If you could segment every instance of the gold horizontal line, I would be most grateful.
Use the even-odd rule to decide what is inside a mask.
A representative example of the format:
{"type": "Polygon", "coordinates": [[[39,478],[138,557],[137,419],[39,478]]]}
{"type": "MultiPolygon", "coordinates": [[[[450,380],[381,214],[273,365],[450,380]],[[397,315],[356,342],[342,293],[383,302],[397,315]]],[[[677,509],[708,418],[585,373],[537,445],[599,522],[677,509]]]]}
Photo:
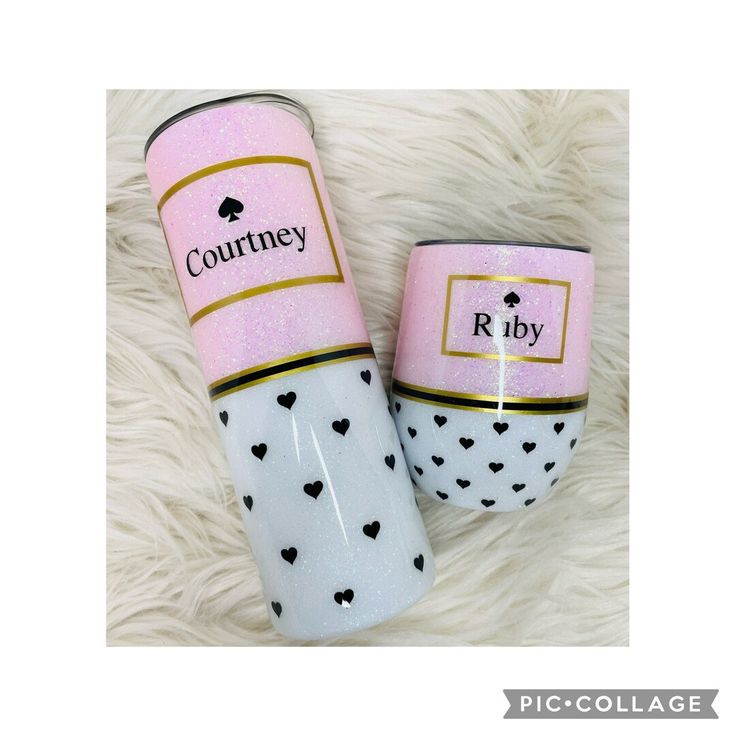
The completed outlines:
{"type": "Polygon", "coordinates": [[[394,389],[393,393],[400,395],[403,399],[430,405],[467,411],[475,411],[487,413],[507,415],[528,415],[563,414],[572,413],[585,410],[587,406],[571,409],[558,410],[550,412],[546,412],[542,410],[530,410],[514,409],[508,410],[504,407],[495,409],[490,408],[461,406],[438,401],[433,401],[419,398],[407,395],[398,390],[394,389]]]}
{"type": "Polygon", "coordinates": [[[563,362],[563,358],[533,357],[529,356],[503,355],[484,353],[444,350],[441,350],[443,355],[461,357],[474,357],[499,360],[507,362],[526,362],[549,363],[559,364],[563,362]]]}
{"type": "Polygon", "coordinates": [[[292,369],[279,373],[275,375],[262,378],[233,388],[211,397],[212,401],[216,401],[223,397],[227,396],[238,391],[273,380],[322,367],[339,363],[362,359],[370,359],[374,356],[367,354],[360,354],[337,358],[319,363],[292,369]]]}
{"type": "MultiPolygon", "coordinates": [[[[324,354],[343,350],[359,348],[372,348],[371,343],[367,342],[357,343],[345,344],[304,352],[254,366],[234,374],[229,375],[210,384],[207,388],[210,391],[232,380],[238,379],[252,374],[258,371],[285,364],[293,361],[324,354]]],[[[355,357],[370,358],[370,355],[361,355],[355,357]]],[[[317,365],[325,365],[325,362],[317,365]]]]}
{"type": "Polygon", "coordinates": [[[253,164],[274,163],[282,163],[303,166],[310,170],[310,163],[303,159],[286,156],[254,156],[234,159],[215,164],[196,171],[181,179],[164,192],[158,203],[159,212],[170,198],[179,191],[194,182],[218,172],[253,164]]]}
{"type": "Polygon", "coordinates": [[[568,281],[556,280],[542,278],[518,276],[477,275],[452,274],[448,276],[448,280],[455,281],[457,280],[492,281],[526,283],[533,283],[569,287],[572,283],[568,281]]]}
{"type": "Polygon", "coordinates": [[[541,403],[557,403],[581,401],[588,398],[589,394],[587,393],[571,396],[538,398],[532,397],[495,396],[489,395],[454,392],[426,387],[394,379],[394,383],[399,387],[405,386],[407,388],[448,397],[485,401],[498,402],[541,403]]]}
{"type": "Polygon", "coordinates": [[[190,325],[194,325],[199,320],[217,310],[246,299],[263,294],[299,286],[323,283],[344,283],[342,274],[336,275],[329,275],[302,277],[284,280],[263,285],[231,294],[229,296],[211,303],[193,314],[190,320],[190,325]]]}

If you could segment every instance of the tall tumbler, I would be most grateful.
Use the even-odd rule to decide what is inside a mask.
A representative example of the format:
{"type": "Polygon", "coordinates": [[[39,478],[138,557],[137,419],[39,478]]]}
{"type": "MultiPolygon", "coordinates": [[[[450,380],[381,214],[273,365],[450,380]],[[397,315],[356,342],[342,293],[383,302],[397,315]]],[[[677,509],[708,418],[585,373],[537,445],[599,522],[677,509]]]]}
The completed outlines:
{"type": "Polygon", "coordinates": [[[433,585],[434,564],[354,286],[311,136],[314,125],[302,104],[281,95],[252,93],[214,101],[185,110],[162,124],[149,138],[145,151],[148,176],[184,302],[250,543],[259,569],[271,621],[282,634],[299,639],[321,639],[371,626],[390,618],[418,600],[433,585]]]}

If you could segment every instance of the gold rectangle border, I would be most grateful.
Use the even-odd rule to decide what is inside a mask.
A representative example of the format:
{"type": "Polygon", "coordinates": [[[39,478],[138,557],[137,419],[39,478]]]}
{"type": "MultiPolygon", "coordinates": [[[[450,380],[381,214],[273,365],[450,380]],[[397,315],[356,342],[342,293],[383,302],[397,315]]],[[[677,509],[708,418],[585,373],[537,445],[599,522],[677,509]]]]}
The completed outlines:
{"type": "Polygon", "coordinates": [[[571,282],[566,281],[532,277],[484,275],[470,274],[448,274],[441,348],[441,354],[446,356],[465,357],[521,362],[530,362],[554,364],[561,364],[564,360],[571,289],[571,282]],[[495,354],[447,350],[447,338],[452,286],[454,282],[460,280],[489,281],[520,283],[533,283],[566,287],[566,292],[560,355],[556,358],[507,355],[503,356],[495,354]]]}
{"type": "MultiPolygon", "coordinates": [[[[294,287],[322,283],[344,283],[344,277],[322,199],[320,195],[311,162],[299,158],[284,156],[253,156],[225,161],[196,171],[177,182],[164,192],[157,205],[157,209],[166,241],[173,263],[173,255],[169,246],[161,213],[163,206],[177,193],[194,182],[220,172],[246,166],[262,164],[285,164],[301,166],[307,169],[331,250],[337,273],[333,275],[318,275],[281,280],[235,293],[207,305],[192,315],[189,320],[191,326],[204,317],[222,308],[246,299],[263,294],[294,287]]],[[[178,281],[178,273],[174,270],[178,281]]]]}

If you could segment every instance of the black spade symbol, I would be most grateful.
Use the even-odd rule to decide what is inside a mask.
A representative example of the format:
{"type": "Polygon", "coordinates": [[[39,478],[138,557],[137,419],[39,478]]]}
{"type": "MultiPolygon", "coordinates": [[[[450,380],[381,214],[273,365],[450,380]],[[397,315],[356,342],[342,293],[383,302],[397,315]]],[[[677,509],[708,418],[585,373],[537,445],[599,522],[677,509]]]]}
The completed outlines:
{"type": "Polygon", "coordinates": [[[504,297],[504,301],[508,306],[509,308],[513,308],[521,302],[520,298],[515,292],[511,291],[504,297]]]}
{"type": "Polygon", "coordinates": [[[225,197],[225,198],[220,205],[218,210],[218,214],[222,219],[229,218],[228,221],[231,222],[238,220],[239,218],[237,214],[242,213],[244,209],[243,203],[231,197],[225,197]]]}

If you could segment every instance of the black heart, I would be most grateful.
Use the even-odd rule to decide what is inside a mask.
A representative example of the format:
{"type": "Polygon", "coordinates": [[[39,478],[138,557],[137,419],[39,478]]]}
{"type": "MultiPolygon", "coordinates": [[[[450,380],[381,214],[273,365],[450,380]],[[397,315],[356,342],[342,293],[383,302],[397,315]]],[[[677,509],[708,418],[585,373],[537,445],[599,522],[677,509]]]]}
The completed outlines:
{"type": "Polygon", "coordinates": [[[350,422],[346,417],[341,420],[337,420],[332,422],[332,427],[334,431],[344,436],[348,430],[350,426],[350,422]]]}
{"type": "Polygon", "coordinates": [[[499,422],[495,422],[493,425],[494,430],[500,435],[507,431],[509,427],[508,423],[504,422],[503,423],[499,422]]]}
{"type": "Polygon", "coordinates": [[[224,426],[227,426],[229,416],[227,411],[222,411],[219,413],[219,417],[221,421],[224,426]]]}
{"type": "Polygon", "coordinates": [[[575,438],[570,441],[570,448],[573,449],[577,442],[577,438],[575,438]]]}
{"type": "Polygon", "coordinates": [[[511,291],[504,298],[504,302],[511,308],[513,308],[521,302],[520,298],[515,292],[511,291]]]}
{"type": "Polygon", "coordinates": [[[564,429],[565,424],[564,422],[554,423],[554,430],[558,436],[563,429],[564,429]]]}
{"type": "Polygon", "coordinates": [[[401,406],[399,402],[395,402],[395,408],[397,413],[399,413],[401,409],[401,406]]]}
{"type": "Polygon", "coordinates": [[[559,480],[559,477],[553,479],[550,484],[550,487],[554,486],[559,480]]]}
{"type": "Polygon", "coordinates": [[[440,415],[434,415],[434,420],[438,427],[442,427],[447,421],[447,417],[440,415]]]}
{"type": "Polygon", "coordinates": [[[284,560],[293,565],[293,564],[297,557],[297,549],[293,547],[289,547],[291,548],[281,550],[281,555],[284,560]]]}
{"type": "Polygon", "coordinates": [[[512,489],[516,492],[518,492],[522,490],[526,487],[526,484],[522,483],[517,483],[512,485],[512,489]]]}
{"type": "Polygon", "coordinates": [[[218,215],[222,218],[229,218],[229,223],[238,220],[237,214],[242,212],[245,206],[239,200],[229,197],[225,197],[218,210],[218,215]]]}
{"type": "Polygon", "coordinates": [[[523,444],[522,442],[522,447],[527,454],[531,453],[536,447],[536,443],[530,442],[524,442],[523,444]]]}
{"type": "Polygon", "coordinates": [[[495,505],[496,501],[493,499],[482,499],[481,502],[483,506],[487,508],[491,506],[495,505]]]}
{"type": "Polygon", "coordinates": [[[544,467],[546,472],[548,472],[555,466],[555,462],[549,462],[544,465],[544,467]]]}
{"type": "Polygon", "coordinates": [[[463,489],[467,488],[471,483],[469,480],[460,479],[456,479],[456,482],[459,487],[463,489]]]}
{"type": "Polygon", "coordinates": [[[489,469],[494,473],[496,473],[503,469],[504,465],[505,464],[501,463],[492,462],[490,463],[489,464],[489,469]]]}
{"type": "Polygon", "coordinates": [[[341,592],[335,592],[334,597],[335,602],[344,607],[349,607],[354,597],[354,593],[351,589],[347,589],[341,592]]]}
{"type": "Polygon", "coordinates": [[[448,494],[441,491],[436,491],[436,494],[440,499],[445,500],[448,498],[448,494]]]}
{"type": "Polygon", "coordinates": [[[419,476],[423,475],[423,469],[420,467],[415,465],[414,468],[417,473],[419,476]]]}
{"type": "Polygon", "coordinates": [[[444,463],[444,459],[442,457],[434,456],[433,454],[432,458],[431,458],[435,465],[439,467],[440,466],[444,463]]]}
{"type": "Polygon", "coordinates": [[[395,463],[395,458],[393,454],[386,456],[384,459],[387,466],[392,470],[394,469],[395,463]]]}
{"type": "Polygon", "coordinates": [[[424,558],[422,554],[419,554],[418,556],[414,558],[414,566],[421,572],[423,571],[424,565],[424,558]]]}
{"type": "Polygon", "coordinates": [[[408,427],[407,429],[408,433],[412,439],[416,437],[417,434],[417,430],[412,427],[408,427]]]}
{"type": "Polygon", "coordinates": [[[253,504],[253,500],[252,496],[248,495],[244,495],[246,496],[243,496],[243,500],[244,504],[249,511],[253,510],[252,509],[253,504]]]}
{"type": "Polygon", "coordinates": [[[524,505],[527,506],[531,505],[536,499],[534,498],[530,498],[532,499],[527,499],[524,501],[524,505]]]}
{"type": "Polygon", "coordinates": [[[265,456],[267,452],[267,445],[264,443],[259,443],[261,444],[251,446],[251,450],[254,456],[255,456],[262,461],[265,456]]]}
{"type": "Polygon", "coordinates": [[[380,523],[377,520],[363,526],[363,533],[367,536],[375,540],[380,530],[380,523]]]}
{"type": "Polygon", "coordinates": [[[281,617],[280,616],[282,612],[282,605],[278,602],[272,601],[271,604],[272,609],[277,617],[281,617]]]}
{"type": "Polygon", "coordinates": [[[290,410],[296,400],[297,396],[293,391],[289,391],[288,393],[279,395],[277,398],[277,402],[282,406],[290,410]]]}
{"type": "Polygon", "coordinates": [[[360,373],[362,379],[366,384],[370,385],[372,376],[370,370],[365,370],[360,373]]]}
{"type": "Polygon", "coordinates": [[[314,499],[317,499],[323,489],[323,483],[319,480],[314,481],[316,482],[310,483],[306,483],[303,487],[304,492],[308,495],[314,499]]]}
{"type": "Polygon", "coordinates": [[[460,439],[459,437],[459,442],[466,450],[473,446],[474,442],[474,440],[473,439],[461,437],[460,439]]]}

